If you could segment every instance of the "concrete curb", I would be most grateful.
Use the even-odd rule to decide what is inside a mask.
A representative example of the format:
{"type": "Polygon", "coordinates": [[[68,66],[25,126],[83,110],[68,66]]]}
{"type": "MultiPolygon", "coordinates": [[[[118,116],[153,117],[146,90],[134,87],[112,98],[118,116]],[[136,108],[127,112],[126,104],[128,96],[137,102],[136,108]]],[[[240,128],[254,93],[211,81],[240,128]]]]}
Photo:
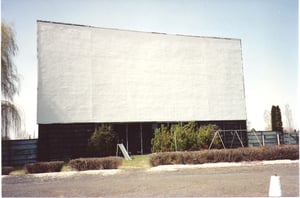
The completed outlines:
{"type": "MultiPolygon", "coordinates": [[[[144,170],[148,172],[171,171],[176,171],[182,169],[196,169],[213,168],[236,167],[245,167],[261,165],[291,164],[295,164],[298,163],[299,165],[299,160],[272,160],[268,161],[262,161],[240,162],[227,162],[211,163],[191,165],[185,165],[181,164],[175,165],[162,165],[145,169],[144,170]]],[[[57,172],[47,173],[30,174],[18,175],[2,175],[2,178],[11,177],[50,177],[61,178],[74,176],[79,175],[96,175],[98,174],[104,176],[108,176],[118,174],[125,171],[130,170],[137,170],[135,169],[107,169],[105,170],[98,170],[76,171],[57,172]]],[[[142,169],[137,169],[140,170],[142,169]]]]}
{"type": "Polygon", "coordinates": [[[245,162],[247,161],[241,162],[229,162],[209,163],[204,164],[188,165],[162,165],[150,168],[148,171],[154,171],[152,172],[159,171],[174,171],[182,169],[190,169],[209,168],[215,168],[234,167],[245,167],[261,165],[266,165],[285,164],[289,164],[298,163],[299,165],[299,160],[271,160],[269,161],[257,161],[245,162]]]}
{"type": "Polygon", "coordinates": [[[105,176],[114,175],[119,173],[123,171],[120,169],[106,169],[104,170],[96,170],[78,171],[73,171],[57,172],[41,173],[29,174],[11,175],[2,175],[2,178],[11,177],[23,177],[21,176],[28,177],[38,177],[36,178],[43,177],[49,177],[62,178],[74,176],[79,175],[100,175],[105,176]]]}

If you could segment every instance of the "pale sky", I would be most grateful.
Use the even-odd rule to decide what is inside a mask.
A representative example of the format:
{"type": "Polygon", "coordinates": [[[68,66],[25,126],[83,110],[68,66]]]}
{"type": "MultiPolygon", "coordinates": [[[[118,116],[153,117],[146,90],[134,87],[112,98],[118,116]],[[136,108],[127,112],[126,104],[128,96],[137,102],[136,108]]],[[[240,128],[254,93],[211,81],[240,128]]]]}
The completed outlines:
{"type": "Polygon", "coordinates": [[[21,76],[21,90],[16,102],[23,113],[24,127],[31,137],[37,137],[36,113],[37,105],[37,47],[36,43],[37,37],[36,20],[45,20],[58,22],[79,24],[92,26],[174,34],[237,38],[242,39],[242,47],[247,116],[251,128],[258,130],[264,130],[266,126],[264,119],[264,110],[271,110],[271,105],[280,105],[285,126],[284,105],[289,104],[293,114],[294,127],[299,128],[297,99],[298,95],[298,0],[179,0],[133,0],[129,1],[101,0],[2,0],[2,20],[14,24],[19,52],[15,59],[15,63],[21,76]]]}

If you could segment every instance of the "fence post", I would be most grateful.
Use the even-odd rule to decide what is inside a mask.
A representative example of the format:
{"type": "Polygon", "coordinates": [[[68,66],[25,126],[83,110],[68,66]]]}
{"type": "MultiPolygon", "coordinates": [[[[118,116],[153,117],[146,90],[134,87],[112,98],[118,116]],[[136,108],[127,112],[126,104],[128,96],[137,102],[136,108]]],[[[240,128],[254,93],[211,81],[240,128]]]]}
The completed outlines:
{"type": "Polygon", "coordinates": [[[277,142],[279,146],[280,144],[279,133],[277,132],[276,136],[277,134],[277,142]]]}

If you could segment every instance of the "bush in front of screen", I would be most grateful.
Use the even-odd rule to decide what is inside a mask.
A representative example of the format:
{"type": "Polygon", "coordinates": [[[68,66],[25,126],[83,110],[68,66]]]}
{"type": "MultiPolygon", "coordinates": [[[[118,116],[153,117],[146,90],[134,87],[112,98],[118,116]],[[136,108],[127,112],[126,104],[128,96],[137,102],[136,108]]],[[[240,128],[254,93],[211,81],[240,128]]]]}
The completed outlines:
{"type": "Polygon", "coordinates": [[[115,155],[117,142],[118,140],[117,134],[116,134],[111,125],[107,124],[103,124],[98,128],[97,128],[89,139],[88,142],[88,152],[89,156],[96,157],[101,157],[115,155]]]}
{"type": "MultiPolygon", "coordinates": [[[[215,125],[211,125],[211,124],[198,127],[195,122],[190,122],[186,124],[179,123],[171,125],[169,129],[164,125],[163,125],[155,131],[154,137],[151,141],[152,147],[152,152],[160,152],[181,151],[194,151],[202,149],[207,149],[213,138],[214,134],[219,128],[215,125]]],[[[219,139],[215,139],[213,143],[213,148],[219,148],[221,145],[219,139]]]]}

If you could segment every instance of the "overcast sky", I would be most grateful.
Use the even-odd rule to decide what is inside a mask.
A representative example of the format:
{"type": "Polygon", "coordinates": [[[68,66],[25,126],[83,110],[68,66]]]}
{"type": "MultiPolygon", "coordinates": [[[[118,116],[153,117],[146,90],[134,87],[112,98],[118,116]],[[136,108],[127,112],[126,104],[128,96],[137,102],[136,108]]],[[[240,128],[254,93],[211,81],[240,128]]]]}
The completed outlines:
{"type": "Polygon", "coordinates": [[[93,26],[175,34],[238,38],[242,40],[243,65],[245,80],[245,89],[248,120],[252,129],[263,130],[266,125],[264,121],[264,110],[271,110],[271,105],[279,105],[282,112],[284,125],[285,124],[284,109],[285,104],[289,104],[292,110],[295,127],[299,127],[297,111],[298,83],[298,0],[185,0],[163,0],[133,0],[129,1],[97,0],[2,0],[2,20],[14,24],[19,51],[18,56],[14,59],[21,77],[21,93],[15,100],[23,113],[24,125],[28,134],[37,136],[36,116],[37,88],[37,71],[36,20],[44,20],[93,26]]]}

